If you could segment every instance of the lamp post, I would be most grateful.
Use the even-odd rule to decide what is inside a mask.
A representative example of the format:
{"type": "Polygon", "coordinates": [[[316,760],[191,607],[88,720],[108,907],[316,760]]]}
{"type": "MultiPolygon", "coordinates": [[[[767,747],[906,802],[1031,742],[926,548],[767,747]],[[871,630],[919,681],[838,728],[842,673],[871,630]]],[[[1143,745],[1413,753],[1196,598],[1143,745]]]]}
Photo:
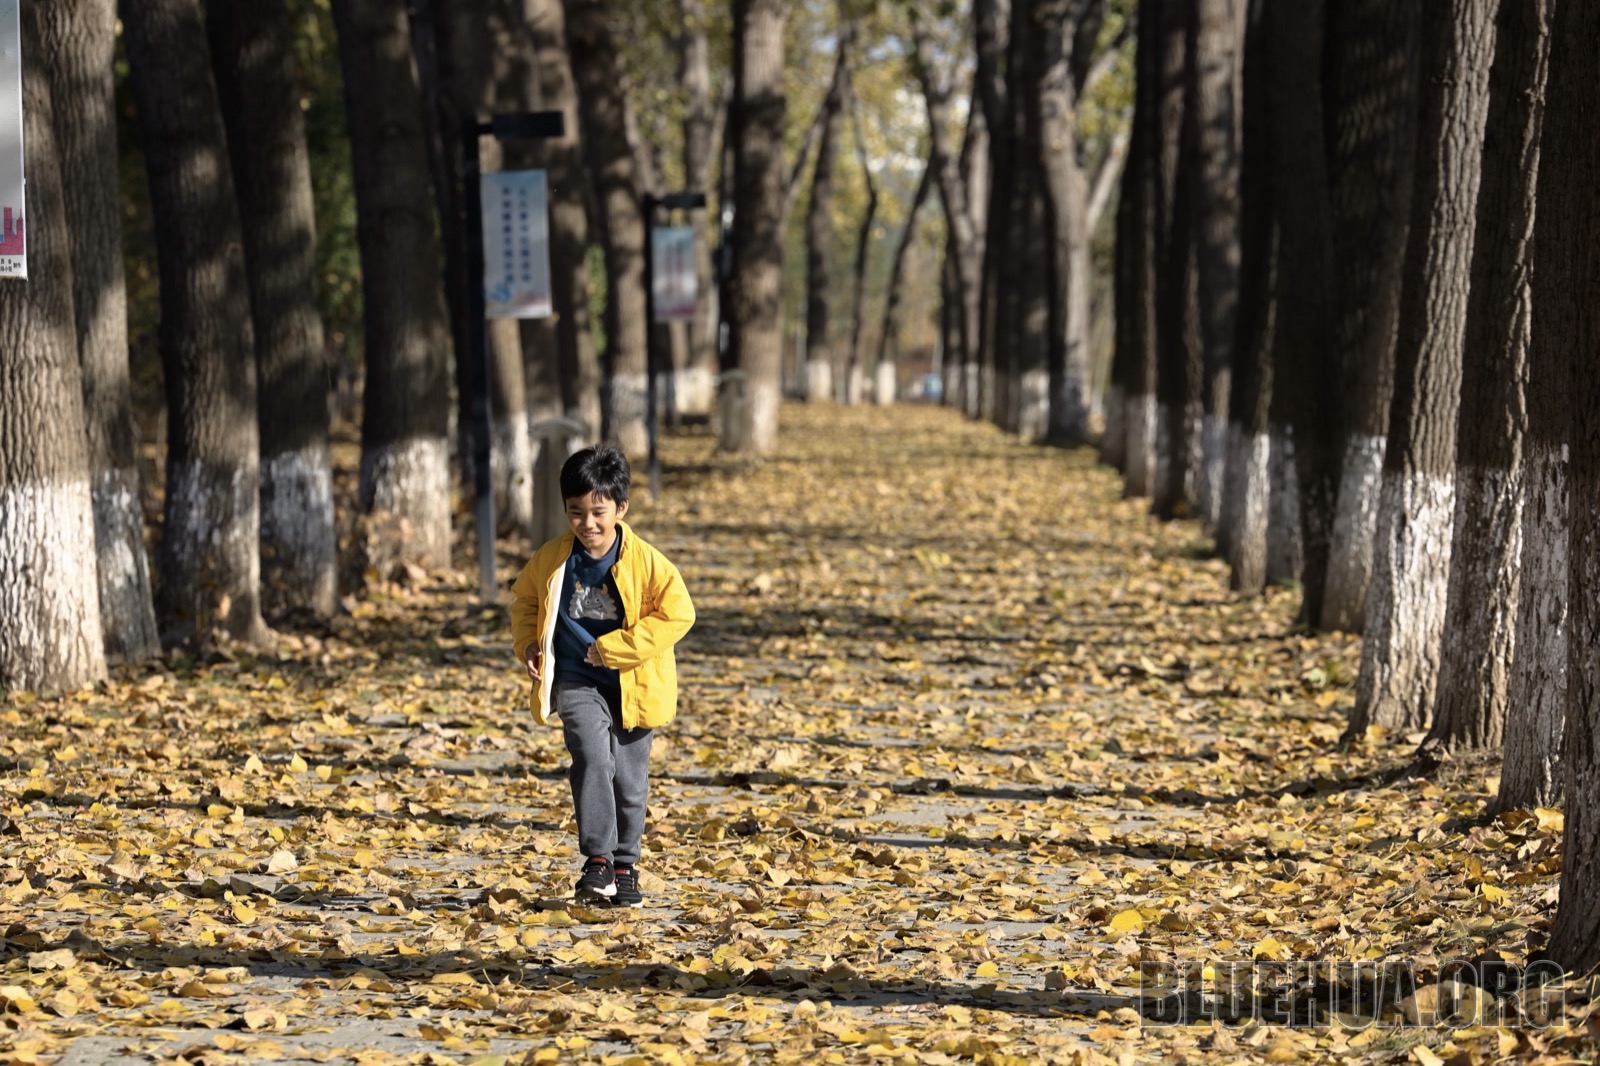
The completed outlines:
{"type": "Polygon", "coordinates": [[[470,410],[476,502],[477,546],[481,602],[495,602],[495,520],[491,473],[491,419],[484,282],[480,137],[488,134],[502,140],[555,138],[565,135],[564,112],[557,110],[520,113],[498,114],[485,121],[473,116],[464,121],[462,135],[462,169],[463,181],[462,228],[465,246],[464,267],[467,276],[466,311],[468,378],[472,393],[470,410]]]}
{"type": "Polygon", "coordinates": [[[646,234],[645,276],[644,280],[647,327],[647,428],[649,440],[648,477],[652,498],[659,499],[661,488],[661,472],[659,454],[658,382],[660,354],[656,340],[654,284],[654,246],[655,212],[657,207],[673,210],[689,210],[706,206],[706,198],[703,193],[682,191],[661,196],[646,193],[640,198],[646,234]]]}

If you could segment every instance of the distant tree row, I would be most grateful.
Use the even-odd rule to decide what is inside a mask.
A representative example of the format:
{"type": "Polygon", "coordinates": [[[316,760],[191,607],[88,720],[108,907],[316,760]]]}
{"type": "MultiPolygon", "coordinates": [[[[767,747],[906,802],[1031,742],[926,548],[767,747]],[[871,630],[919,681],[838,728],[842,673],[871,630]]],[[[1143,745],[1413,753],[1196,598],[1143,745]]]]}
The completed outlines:
{"type": "Polygon", "coordinates": [[[1305,625],[1364,633],[1351,737],[1375,725],[1421,740],[1421,768],[1462,749],[1504,749],[1499,806],[1553,804],[1566,792],[1567,853],[1552,952],[1579,970],[1600,963],[1600,539],[1593,476],[1600,466],[1597,231],[1594,50],[1600,43],[1600,7],[1575,0],[1360,0],[1342,5],[1315,0],[1140,0],[1134,120],[1116,222],[1116,342],[1102,455],[1123,472],[1128,496],[1148,496],[1158,516],[1195,515],[1214,532],[1237,589],[1250,593],[1272,580],[1299,580],[1305,625]]]}
{"type": "Polygon", "coordinates": [[[115,0],[51,1],[23,5],[31,280],[0,285],[0,324],[9,342],[0,408],[0,493],[6,498],[0,600],[12,620],[0,634],[0,687],[72,687],[103,675],[108,661],[141,661],[168,644],[270,640],[269,627],[336,611],[341,567],[330,452],[331,312],[344,336],[348,308],[359,307],[359,500],[362,565],[449,564],[455,472],[473,452],[469,367],[461,128],[471,116],[553,109],[565,114],[566,136],[546,141],[480,141],[484,170],[543,167],[549,175],[553,318],[493,321],[487,326],[496,496],[506,532],[530,528],[537,423],[563,415],[642,461],[646,451],[646,339],[655,327],[670,365],[669,413],[710,414],[719,370],[747,371],[746,399],[721,426],[724,447],[763,453],[773,446],[781,387],[783,268],[790,206],[810,184],[811,314],[817,341],[830,339],[829,292],[855,291],[849,350],[857,380],[870,362],[891,361],[898,283],[914,227],[904,217],[876,356],[864,356],[867,257],[883,227],[878,184],[903,217],[915,174],[897,161],[895,146],[923,139],[884,103],[909,48],[896,34],[901,17],[828,1],[733,3],[730,12],[683,0],[669,12],[599,0],[151,0],[117,9],[115,0]],[[711,220],[731,207],[721,287],[713,270],[714,240],[701,240],[696,266],[701,296],[693,324],[653,327],[645,321],[643,196],[676,186],[711,192],[711,220]],[[136,407],[128,320],[154,321],[164,395],[160,419],[136,407]],[[139,424],[165,426],[162,517],[146,550],[139,424]],[[863,184],[870,198],[849,277],[827,261],[840,206],[836,171],[855,211],[863,184]],[[788,55],[820,51],[784,29],[791,13],[805,32],[832,31],[833,80],[795,84],[788,55]],[[326,217],[341,234],[318,241],[317,208],[343,196],[352,218],[326,217]],[[328,152],[325,103],[342,99],[339,151],[328,152]],[[135,286],[130,294],[122,246],[124,219],[134,219],[135,286]],[[892,70],[855,75],[857,49],[871,45],[892,70]],[[860,168],[838,164],[845,115],[860,168]],[[142,164],[133,194],[118,175],[125,159],[142,164]],[[870,83],[878,122],[865,116],[857,86],[870,83]],[[812,117],[786,111],[789,96],[816,102],[812,117]],[[308,56],[338,63],[337,75],[304,69],[308,56]]]}

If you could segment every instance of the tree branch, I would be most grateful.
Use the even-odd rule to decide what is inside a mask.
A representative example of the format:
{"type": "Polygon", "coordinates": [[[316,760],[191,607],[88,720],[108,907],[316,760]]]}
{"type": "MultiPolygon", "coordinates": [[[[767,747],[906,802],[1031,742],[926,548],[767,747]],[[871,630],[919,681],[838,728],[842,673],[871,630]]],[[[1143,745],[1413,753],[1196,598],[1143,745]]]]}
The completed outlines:
{"type": "Polygon", "coordinates": [[[1124,116],[1091,185],[1087,219],[1087,228],[1090,235],[1094,232],[1116,186],[1130,146],[1132,114],[1130,109],[1124,116]]]}

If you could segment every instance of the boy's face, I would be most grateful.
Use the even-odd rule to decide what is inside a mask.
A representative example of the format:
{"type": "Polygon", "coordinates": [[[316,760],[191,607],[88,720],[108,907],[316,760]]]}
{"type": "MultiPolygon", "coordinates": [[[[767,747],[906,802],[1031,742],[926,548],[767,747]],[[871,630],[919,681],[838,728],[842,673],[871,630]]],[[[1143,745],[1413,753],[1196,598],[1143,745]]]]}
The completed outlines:
{"type": "Polygon", "coordinates": [[[626,515],[628,507],[626,500],[620,504],[590,492],[582,496],[566,499],[566,516],[570,527],[578,543],[592,557],[598,558],[605,555],[615,543],[617,522],[626,515]]]}

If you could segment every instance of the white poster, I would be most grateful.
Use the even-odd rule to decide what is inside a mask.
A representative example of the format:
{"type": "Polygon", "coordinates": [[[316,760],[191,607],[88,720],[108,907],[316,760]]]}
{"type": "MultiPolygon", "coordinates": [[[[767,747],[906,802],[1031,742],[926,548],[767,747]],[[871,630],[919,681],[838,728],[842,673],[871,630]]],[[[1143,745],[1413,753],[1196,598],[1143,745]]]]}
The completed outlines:
{"type": "Polygon", "coordinates": [[[664,227],[653,230],[652,255],[654,317],[656,321],[692,320],[695,314],[697,299],[697,282],[695,266],[695,230],[690,227],[664,227]]]}
{"type": "Polygon", "coordinates": [[[24,165],[19,0],[0,0],[0,277],[26,277],[24,210],[24,165]]]}
{"type": "Polygon", "coordinates": [[[481,179],[484,246],[484,283],[487,318],[548,318],[552,313],[547,184],[544,170],[484,173],[481,179]]]}

